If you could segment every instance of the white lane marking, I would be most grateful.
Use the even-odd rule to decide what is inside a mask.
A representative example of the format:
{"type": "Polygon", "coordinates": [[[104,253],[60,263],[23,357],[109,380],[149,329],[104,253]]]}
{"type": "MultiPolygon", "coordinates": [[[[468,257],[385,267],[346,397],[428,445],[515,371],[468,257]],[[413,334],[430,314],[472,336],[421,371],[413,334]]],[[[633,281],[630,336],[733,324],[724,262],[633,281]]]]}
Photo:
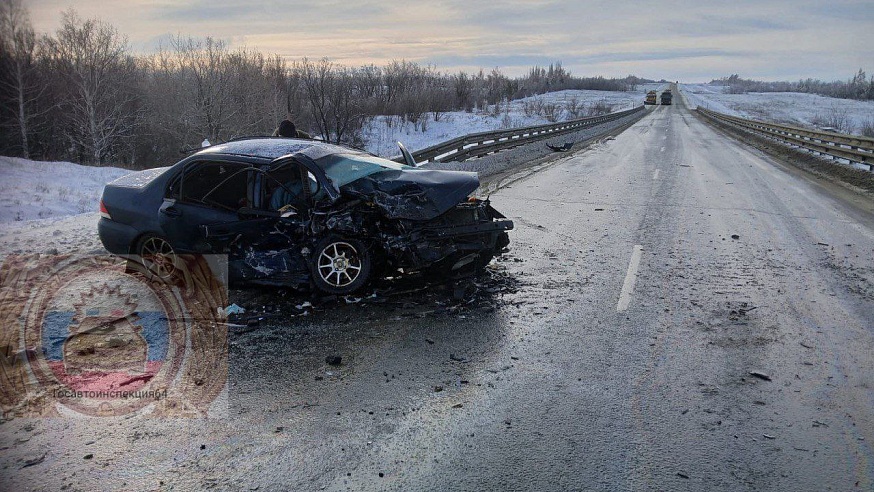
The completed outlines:
{"type": "Polygon", "coordinates": [[[659,176],[660,170],[661,169],[656,169],[654,172],[652,180],[657,180],[659,176]]]}
{"type": "Polygon", "coordinates": [[[636,282],[639,265],[642,254],[642,245],[635,245],[632,254],[631,258],[617,305],[617,312],[625,312],[629,306],[636,282]]]}

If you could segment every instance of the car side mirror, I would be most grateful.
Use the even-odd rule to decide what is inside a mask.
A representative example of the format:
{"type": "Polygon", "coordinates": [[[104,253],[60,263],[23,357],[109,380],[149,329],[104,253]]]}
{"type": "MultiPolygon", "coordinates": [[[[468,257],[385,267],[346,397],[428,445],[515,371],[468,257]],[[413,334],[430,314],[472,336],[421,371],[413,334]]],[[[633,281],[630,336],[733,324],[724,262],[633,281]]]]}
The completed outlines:
{"type": "Polygon", "coordinates": [[[412,155],[406,147],[399,141],[397,143],[401,153],[403,157],[406,164],[411,167],[417,167],[418,165],[412,155]]]}

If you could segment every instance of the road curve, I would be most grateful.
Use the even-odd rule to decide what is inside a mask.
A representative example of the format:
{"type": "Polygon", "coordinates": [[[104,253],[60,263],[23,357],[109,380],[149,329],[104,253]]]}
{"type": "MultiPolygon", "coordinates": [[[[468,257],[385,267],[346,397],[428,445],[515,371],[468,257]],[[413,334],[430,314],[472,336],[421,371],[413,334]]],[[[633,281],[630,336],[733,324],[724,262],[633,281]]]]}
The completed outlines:
{"type": "Polygon", "coordinates": [[[14,420],[3,424],[4,483],[45,489],[88,488],[90,477],[100,477],[100,488],[274,490],[848,490],[874,489],[874,266],[874,217],[835,187],[816,182],[709,127],[681,105],[660,106],[623,133],[506,184],[491,196],[496,208],[515,221],[511,257],[494,268],[514,288],[501,294],[497,308],[456,312],[416,305],[415,299],[366,307],[346,305],[232,335],[227,417],[214,419],[14,420]],[[19,469],[20,463],[45,449],[50,455],[40,464],[19,469]],[[340,368],[325,366],[324,356],[336,353],[344,357],[340,368]]]}

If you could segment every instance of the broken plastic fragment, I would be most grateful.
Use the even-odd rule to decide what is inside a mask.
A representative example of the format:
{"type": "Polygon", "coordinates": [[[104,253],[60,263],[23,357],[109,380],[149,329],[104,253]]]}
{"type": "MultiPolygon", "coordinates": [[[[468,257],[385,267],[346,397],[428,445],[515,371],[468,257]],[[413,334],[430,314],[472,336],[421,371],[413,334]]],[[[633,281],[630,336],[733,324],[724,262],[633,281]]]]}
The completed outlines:
{"type": "Polygon", "coordinates": [[[243,308],[239,306],[234,303],[224,309],[224,313],[226,316],[232,314],[242,314],[246,312],[247,311],[243,308]]]}

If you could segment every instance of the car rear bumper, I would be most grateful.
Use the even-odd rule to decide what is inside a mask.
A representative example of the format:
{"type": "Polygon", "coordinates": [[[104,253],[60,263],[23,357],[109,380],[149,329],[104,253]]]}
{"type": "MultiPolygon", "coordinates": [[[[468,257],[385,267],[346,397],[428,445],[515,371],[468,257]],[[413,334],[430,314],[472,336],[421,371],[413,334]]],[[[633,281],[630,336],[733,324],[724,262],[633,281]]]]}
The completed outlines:
{"type": "Polygon", "coordinates": [[[104,217],[101,217],[98,222],[98,232],[100,239],[106,250],[113,254],[122,255],[130,253],[134,241],[139,234],[138,230],[128,225],[120,223],[104,217]]]}

